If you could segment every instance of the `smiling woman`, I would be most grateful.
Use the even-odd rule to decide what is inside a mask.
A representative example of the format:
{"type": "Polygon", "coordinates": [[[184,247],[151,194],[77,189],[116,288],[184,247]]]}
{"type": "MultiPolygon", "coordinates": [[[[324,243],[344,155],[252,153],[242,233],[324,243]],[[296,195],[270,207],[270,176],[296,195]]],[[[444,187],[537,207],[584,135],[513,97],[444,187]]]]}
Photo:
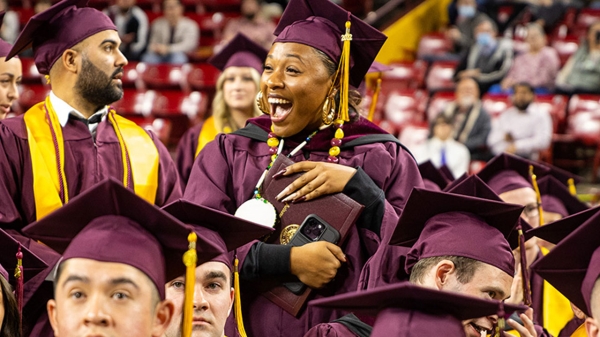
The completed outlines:
{"type": "MultiPolygon", "coordinates": [[[[282,171],[268,173],[275,178],[302,172],[302,177],[292,183],[277,197],[292,208],[293,204],[316,199],[321,196],[342,193],[366,206],[341,247],[327,242],[313,242],[300,247],[280,245],[271,240],[249,244],[237,250],[241,263],[242,301],[246,330],[249,336],[303,336],[307,329],[321,322],[328,322],[342,316],[337,311],[310,307],[294,316],[267,299],[257,285],[269,281],[299,280],[315,290],[316,298],[356,290],[362,268],[366,261],[378,248],[379,242],[388,240],[412,188],[423,185],[417,167],[411,155],[395,138],[360,116],[355,105],[361,99],[349,86],[358,87],[386,38],[383,34],[328,0],[291,0],[274,33],[277,37],[266,58],[257,100],[259,109],[267,115],[249,120],[246,127],[230,134],[220,135],[203,149],[194,164],[184,197],[189,201],[233,214],[244,202],[262,200],[254,205],[273,211],[269,201],[261,199],[261,175],[278,155],[284,155],[297,163],[282,171]]],[[[226,331],[226,336],[235,335],[234,331],[226,331]]],[[[250,213],[259,213],[253,205],[250,213]]],[[[342,211],[331,208],[333,213],[342,211]]]]}
{"type": "MultiPolygon", "coordinates": [[[[0,39],[0,120],[5,119],[10,111],[13,104],[19,97],[18,88],[16,87],[20,84],[22,76],[22,67],[21,62],[17,57],[6,62],[6,58],[12,47],[12,45],[0,39]]],[[[0,13],[0,25],[4,16],[4,13],[0,13]]]]}

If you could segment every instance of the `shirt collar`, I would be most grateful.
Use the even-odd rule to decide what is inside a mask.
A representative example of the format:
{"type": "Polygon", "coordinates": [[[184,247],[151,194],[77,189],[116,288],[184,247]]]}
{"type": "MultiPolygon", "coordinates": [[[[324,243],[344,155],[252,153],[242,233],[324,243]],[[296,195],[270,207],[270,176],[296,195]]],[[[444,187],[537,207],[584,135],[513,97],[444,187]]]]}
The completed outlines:
{"type": "MultiPolygon", "coordinates": [[[[58,121],[63,128],[67,123],[70,115],[72,114],[85,119],[85,118],[82,114],[56,95],[51,91],[49,95],[50,102],[53,108],[57,115],[58,121]]],[[[100,114],[104,117],[108,111],[108,107],[106,106],[98,111],[93,115],[100,114]]]]}

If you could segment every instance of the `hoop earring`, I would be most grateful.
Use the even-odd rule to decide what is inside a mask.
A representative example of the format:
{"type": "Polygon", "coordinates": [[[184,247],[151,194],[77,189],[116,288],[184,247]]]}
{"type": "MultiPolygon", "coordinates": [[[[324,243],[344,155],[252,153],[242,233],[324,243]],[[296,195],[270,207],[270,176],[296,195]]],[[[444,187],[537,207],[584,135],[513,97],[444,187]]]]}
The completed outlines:
{"type": "Polygon", "coordinates": [[[270,115],[270,109],[265,108],[263,100],[263,94],[262,90],[259,90],[256,97],[256,103],[258,108],[263,114],[270,115]]]}
{"type": "Polygon", "coordinates": [[[323,105],[322,110],[322,120],[325,125],[331,125],[335,119],[335,114],[336,108],[335,99],[333,93],[326,98],[326,99],[323,105]]]}

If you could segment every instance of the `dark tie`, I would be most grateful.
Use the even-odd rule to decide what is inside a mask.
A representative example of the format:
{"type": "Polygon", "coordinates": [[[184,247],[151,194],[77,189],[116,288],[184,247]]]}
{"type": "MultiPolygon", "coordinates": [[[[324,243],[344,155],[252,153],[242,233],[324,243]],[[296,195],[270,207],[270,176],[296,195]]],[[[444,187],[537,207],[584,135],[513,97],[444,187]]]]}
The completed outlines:
{"type": "Polygon", "coordinates": [[[441,166],[447,165],[446,164],[446,150],[444,145],[441,149],[441,158],[440,162],[441,166]]]}
{"type": "Polygon", "coordinates": [[[173,26],[172,25],[170,33],[169,44],[174,44],[175,40],[175,32],[176,28],[177,27],[173,26]]]}

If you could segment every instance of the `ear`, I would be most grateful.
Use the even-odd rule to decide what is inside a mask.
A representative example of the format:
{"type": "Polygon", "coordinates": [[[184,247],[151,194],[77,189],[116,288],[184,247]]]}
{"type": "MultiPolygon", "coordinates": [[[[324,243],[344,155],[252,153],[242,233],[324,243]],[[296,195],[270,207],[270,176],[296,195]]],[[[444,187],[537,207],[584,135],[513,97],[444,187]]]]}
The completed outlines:
{"type": "Polygon", "coordinates": [[[160,302],[157,306],[155,311],[154,324],[152,331],[152,337],[158,337],[163,336],[168,327],[173,319],[175,307],[173,302],[170,300],[166,300],[160,302]]]}
{"type": "Polygon", "coordinates": [[[450,275],[455,271],[455,266],[453,262],[448,260],[442,260],[436,265],[435,269],[435,279],[438,290],[442,290],[443,287],[448,284],[450,275]]]}
{"type": "Polygon", "coordinates": [[[230,290],[230,303],[228,313],[228,317],[231,313],[231,312],[234,302],[235,295],[235,291],[233,287],[231,287],[230,290]]]}
{"type": "Polygon", "coordinates": [[[592,337],[596,337],[600,336],[600,327],[599,327],[597,322],[594,318],[588,317],[585,322],[586,332],[587,330],[587,336],[592,337]]]}
{"type": "Polygon", "coordinates": [[[54,333],[55,337],[58,337],[59,335],[57,319],[56,300],[52,299],[47,302],[47,312],[49,319],[51,325],[54,333]]]}
{"type": "Polygon", "coordinates": [[[73,49],[68,49],[64,51],[60,60],[61,61],[64,68],[68,71],[74,74],[78,73],[79,69],[79,66],[81,62],[81,53],[73,49]]]}

